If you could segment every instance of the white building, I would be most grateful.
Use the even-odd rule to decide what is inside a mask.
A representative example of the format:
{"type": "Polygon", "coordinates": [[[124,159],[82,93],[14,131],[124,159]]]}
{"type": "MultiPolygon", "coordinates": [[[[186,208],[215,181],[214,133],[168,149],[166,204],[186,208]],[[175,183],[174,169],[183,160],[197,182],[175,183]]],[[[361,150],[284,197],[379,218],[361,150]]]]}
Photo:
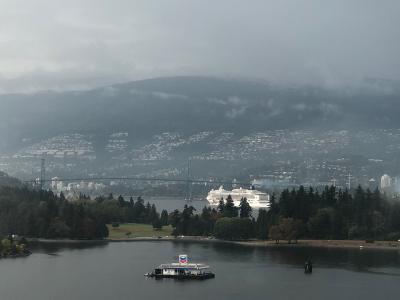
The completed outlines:
{"type": "Polygon", "coordinates": [[[381,189],[386,189],[391,187],[392,185],[392,179],[389,175],[385,174],[381,177],[381,181],[380,185],[381,189]]]}
{"type": "Polygon", "coordinates": [[[51,190],[56,191],[62,191],[63,189],[63,181],[58,177],[53,177],[51,180],[51,190]]]}
{"type": "Polygon", "coordinates": [[[51,188],[52,190],[56,190],[57,188],[57,186],[59,179],[58,177],[53,177],[51,180],[51,188]]]}

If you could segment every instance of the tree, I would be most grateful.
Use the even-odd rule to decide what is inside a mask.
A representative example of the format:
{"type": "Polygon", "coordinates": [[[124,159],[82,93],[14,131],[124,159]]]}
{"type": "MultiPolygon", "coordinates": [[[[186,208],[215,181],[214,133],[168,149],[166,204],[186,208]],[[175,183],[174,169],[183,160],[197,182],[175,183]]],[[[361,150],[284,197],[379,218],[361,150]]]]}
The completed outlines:
{"type": "Polygon", "coordinates": [[[259,209],[259,211],[256,223],[256,237],[259,239],[267,239],[268,237],[269,223],[268,212],[264,209],[259,209]]]}
{"type": "Polygon", "coordinates": [[[375,239],[380,238],[378,239],[383,239],[384,235],[385,225],[385,220],[383,215],[381,212],[374,210],[371,216],[372,226],[371,233],[372,231],[372,237],[375,239]]]}
{"type": "Polygon", "coordinates": [[[279,215],[283,216],[284,217],[288,217],[292,216],[292,212],[294,209],[292,202],[291,204],[291,199],[289,190],[287,189],[286,189],[281,192],[281,193],[279,201],[279,215]]]}
{"type": "Polygon", "coordinates": [[[133,211],[134,221],[136,222],[140,222],[140,223],[145,221],[145,211],[146,209],[144,205],[144,200],[139,196],[134,204],[133,211]]]}
{"type": "Polygon", "coordinates": [[[2,249],[4,252],[10,251],[12,243],[11,244],[10,240],[5,238],[6,239],[4,239],[1,241],[2,249]]]}
{"type": "Polygon", "coordinates": [[[108,237],[109,233],[108,227],[106,226],[105,222],[104,222],[100,220],[96,220],[95,229],[95,238],[104,238],[108,237]]]}
{"type": "Polygon", "coordinates": [[[188,228],[190,227],[191,219],[192,219],[195,208],[192,206],[185,205],[183,210],[181,216],[180,222],[179,222],[177,227],[179,231],[182,235],[187,235],[188,233],[188,228]]]}
{"type": "Polygon", "coordinates": [[[70,233],[70,228],[66,225],[65,221],[64,221],[59,218],[54,218],[50,224],[49,229],[48,227],[47,237],[52,238],[65,238],[69,237],[70,233]]]}
{"type": "Polygon", "coordinates": [[[242,218],[234,217],[230,218],[224,217],[217,220],[215,224],[214,230],[214,234],[217,238],[231,240],[240,240],[249,239],[253,234],[253,225],[251,220],[242,218]]]}
{"type": "Polygon", "coordinates": [[[240,218],[247,218],[251,217],[251,213],[252,209],[248,202],[247,203],[247,199],[245,197],[241,199],[239,208],[240,212],[240,218]]]}
{"type": "Polygon", "coordinates": [[[302,221],[297,219],[289,218],[282,218],[279,223],[279,229],[281,234],[281,238],[284,239],[288,240],[289,245],[293,240],[297,243],[298,238],[301,236],[302,232],[302,221]]]}
{"type": "Polygon", "coordinates": [[[312,217],[308,223],[308,228],[310,233],[312,237],[319,238],[327,238],[331,239],[346,238],[346,231],[343,220],[342,216],[338,212],[338,211],[331,207],[323,208],[318,210],[314,217],[312,217]]]}
{"type": "Polygon", "coordinates": [[[205,206],[202,211],[200,218],[202,222],[202,227],[203,231],[202,234],[204,235],[208,235],[212,233],[213,231],[214,226],[215,222],[215,218],[214,218],[213,214],[215,214],[215,209],[214,211],[209,207],[207,207],[205,206]]]}
{"type": "Polygon", "coordinates": [[[280,229],[278,225],[274,225],[269,228],[269,237],[273,240],[275,240],[276,244],[279,244],[279,242],[282,236],[281,233],[280,229]]]}
{"type": "Polygon", "coordinates": [[[268,211],[260,209],[257,221],[250,219],[248,203],[243,198],[238,211],[230,195],[225,203],[221,200],[217,210],[206,207],[198,214],[193,207],[187,206],[181,211],[177,210],[170,214],[165,211],[158,215],[155,205],[145,204],[141,196],[135,201],[124,202],[122,196],[115,200],[112,195],[96,197],[95,202],[83,194],[73,202],[67,201],[63,195],[58,196],[51,192],[31,190],[25,187],[0,187],[0,232],[4,235],[11,233],[33,237],[103,238],[109,235],[106,224],[128,221],[151,224],[160,221],[162,225],[170,223],[174,228],[174,234],[197,235],[208,235],[214,233],[219,236],[229,239],[243,239],[256,236],[261,239],[274,238],[277,242],[281,239],[295,240],[304,234],[311,237],[334,239],[338,238],[395,239],[400,236],[400,198],[389,199],[377,189],[373,192],[359,187],[351,193],[347,190],[337,190],[331,186],[319,193],[311,188],[300,187],[296,189],[282,191],[279,202],[275,201],[275,195],[271,194],[271,205],[268,211]],[[239,210],[241,218],[237,218],[239,210]],[[306,223],[308,231],[304,231],[306,223]],[[230,221],[225,219],[235,219],[230,221]]]}
{"type": "Polygon", "coordinates": [[[126,203],[123,197],[121,196],[123,195],[119,195],[118,199],[117,199],[119,206],[119,207],[123,208],[121,207],[125,207],[126,203]]]}
{"type": "Polygon", "coordinates": [[[153,229],[156,230],[161,230],[162,228],[162,222],[161,224],[160,218],[155,218],[152,223],[153,229]]]}
{"type": "Polygon", "coordinates": [[[219,201],[219,203],[217,207],[217,210],[220,215],[223,215],[225,207],[224,201],[222,197],[219,201]]]}
{"type": "Polygon", "coordinates": [[[168,214],[167,210],[163,209],[165,210],[162,210],[160,220],[162,226],[164,226],[168,225],[168,214]]]}
{"type": "Polygon", "coordinates": [[[234,205],[234,202],[231,196],[232,195],[228,195],[227,199],[226,197],[226,202],[223,211],[223,216],[226,217],[230,218],[237,217],[238,213],[237,209],[234,205]]]}
{"type": "Polygon", "coordinates": [[[181,213],[177,209],[173,211],[169,216],[169,222],[172,226],[172,227],[176,228],[180,221],[181,213]]]}
{"type": "Polygon", "coordinates": [[[155,220],[159,219],[159,216],[156,209],[155,204],[152,204],[149,212],[148,217],[149,223],[151,223],[155,220]]]}

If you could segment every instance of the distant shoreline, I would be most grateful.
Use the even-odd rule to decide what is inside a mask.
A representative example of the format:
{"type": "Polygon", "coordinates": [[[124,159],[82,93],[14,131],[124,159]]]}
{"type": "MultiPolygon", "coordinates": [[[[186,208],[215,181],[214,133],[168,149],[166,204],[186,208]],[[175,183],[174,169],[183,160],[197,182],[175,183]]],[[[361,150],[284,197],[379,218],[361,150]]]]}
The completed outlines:
{"type": "Polygon", "coordinates": [[[305,247],[328,248],[357,249],[392,250],[400,250],[400,242],[396,241],[376,241],[368,243],[364,240],[299,240],[295,243],[288,244],[287,241],[282,241],[278,244],[271,240],[266,241],[256,240],[250,241],[234,241],[235,244],[243,245],[247,246],[266,247],[305,247]]]}
{"type": "Polygon", "coordinates": [[[332,248],[353,249],[397,250],[400,250],[400,242],[396,241],[377,241],[368,243],[364,240],[298,240],[297,243],[287,243],[287,241],[280,241],[279,245],[272,240],[259,240],[237,241],[223,240],[207,237],[189,236],[187,237],[141,237],[117,239],[87,240],[59,239],[42,239],[36,238],[28,239],[29,242],[38,243],[46,243],[85,244],[103,243],[124,242],[132,242],[153,241],[198,242],[211,243],[234,244],[243,246],[262,247],[270,248],[289,247],[293,248],[300,247],[332,248]]]}

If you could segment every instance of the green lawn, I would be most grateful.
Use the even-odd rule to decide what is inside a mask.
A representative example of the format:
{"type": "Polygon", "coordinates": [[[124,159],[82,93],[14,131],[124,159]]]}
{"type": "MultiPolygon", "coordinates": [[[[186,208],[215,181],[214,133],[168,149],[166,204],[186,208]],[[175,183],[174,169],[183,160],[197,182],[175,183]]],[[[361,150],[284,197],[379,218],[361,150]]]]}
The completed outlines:
{"type": "Polygon", "coordinates": [[[172,226],[163,226],[161,230],[154,230],[152,225],[145,224],[129,223],[124,224],[120,224],[119,227],[112,227],[110,223],[107,226],[109,230],[109,238],[114,239],[132,238],[137,237],[151,237],[166,236],[170,236],[172,232],[172,226]]]}

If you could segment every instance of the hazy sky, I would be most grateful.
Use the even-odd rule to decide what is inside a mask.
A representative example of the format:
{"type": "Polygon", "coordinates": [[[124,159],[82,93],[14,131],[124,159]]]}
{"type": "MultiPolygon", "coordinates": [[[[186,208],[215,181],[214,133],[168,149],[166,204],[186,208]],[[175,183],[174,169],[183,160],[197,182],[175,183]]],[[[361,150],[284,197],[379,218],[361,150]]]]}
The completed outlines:
{"type": "Polygon", "coordinates": [[[400,79],[400,0],[394,0],[275,0],[239,0],[142,0],[0,0],[0,92],[11,91],[23,91],[40,88],[78,88],[123,81],[161,76],[184,75],[208,75],[226,77],[240,77],[264,79],[279,83],[308,83],[330,85],[338,85],[357,82],[366,77],[400,79]]]}

